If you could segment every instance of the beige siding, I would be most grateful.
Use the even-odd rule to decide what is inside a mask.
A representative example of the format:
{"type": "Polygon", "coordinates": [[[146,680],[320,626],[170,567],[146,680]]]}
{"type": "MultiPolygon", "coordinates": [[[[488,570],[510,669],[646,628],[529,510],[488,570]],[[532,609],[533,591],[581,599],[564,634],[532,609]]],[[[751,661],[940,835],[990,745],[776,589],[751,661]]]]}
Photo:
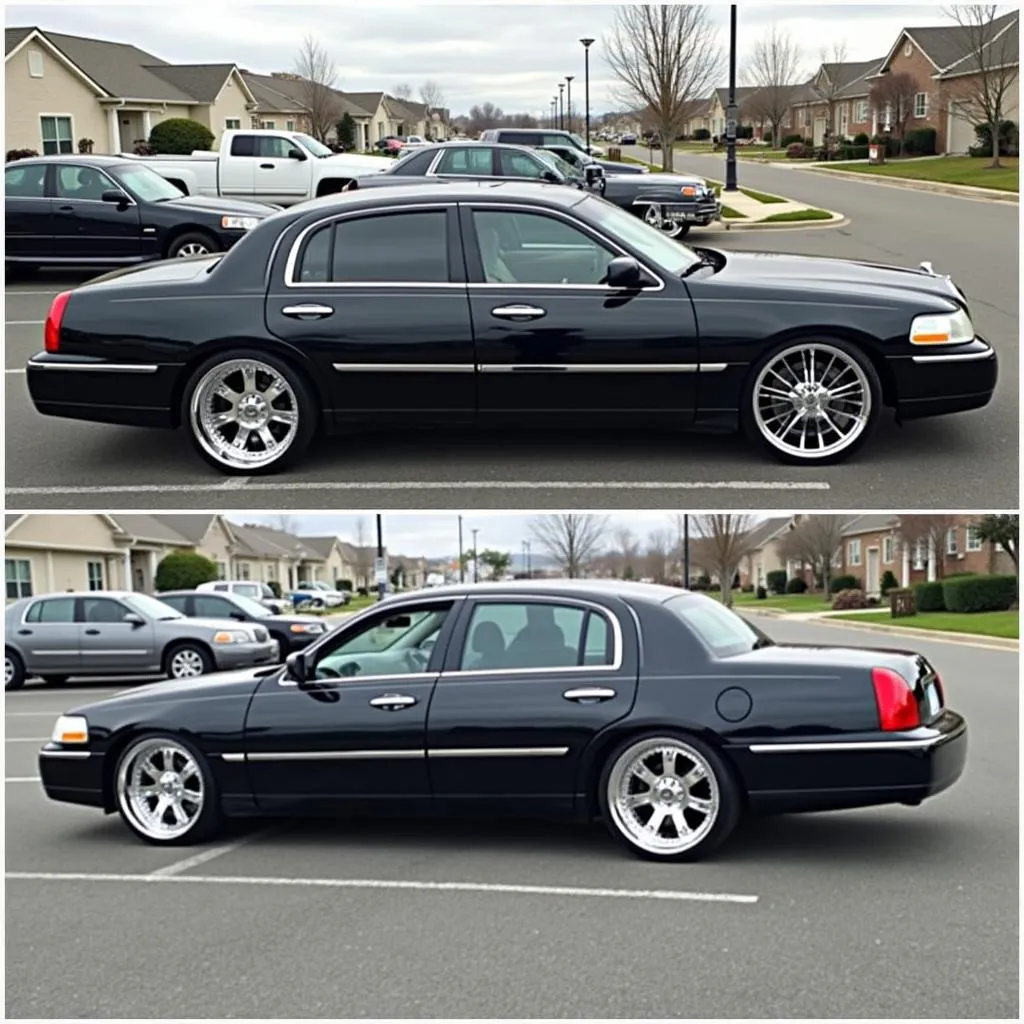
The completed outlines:
{"type": "Polygon", "coordinates": [[[94,153],[109,152],[109,133],[106,115],[92,90],[44,47],[31,42],[12,55],[5,63],[5,149],[28,148],[42,153],[40,115],[71,116],[73,150],[77,152],[78,139],[91,138],[95,144],[94,153]],[[41,54],[43,74],[41,78],[30,77],[28,56],[33,53],[41,54]]]}
{"type": "Polygon", "coordinates": [[[114,553],[120,550],[113,540],[113,528],[102,516],[93,514],[33,514],[28,516],[7,535],[7,545],[15,545],[19,542],[52,545],[67,549],[107,550],[114,553]]]}
{"type": "Polygon", "coordinates": [[[226,119],[237,119],[242,127],[248,127],[249,114],[246,109],[246,97],[240,85],[240,78],[233,71],[215,102],[210,106],[193,108],[193,117],[208,126],[215,135],[214,148],[218,146],[221,134],[226,128],[226,119]]]}
{"type": "Polygon", "coordinates": [[[215,519],[206,535],[198,546],[197,550],[206,557],[221,565],[225,575],[230,578],[232,574],[232,557],[230,547],[230,539],[220,520],[215,519]]]}
{"type": "Polygon", "coordinates": [[[124,587],[124,561],[121,555],[90,554],[74,552],[21,548],[14,544],[8,544],[5,548],[5,559],[24,559],[30,561],[32,591],[35,596],[47,593],[84,590],[88,588],[88,562],[93,561],[103,563],[103,584],[105,588],[118,589],[124,587]]]}
{"type": "Polygon", "coordinates": [[[176,118],[190,118],[201,120],[195,113],[208,108],[202,107],[193,107],[183,104],[167,104],[166,108],[162,105],[151,110],[150,119],[151,127],[165,120],[176,118]]]}

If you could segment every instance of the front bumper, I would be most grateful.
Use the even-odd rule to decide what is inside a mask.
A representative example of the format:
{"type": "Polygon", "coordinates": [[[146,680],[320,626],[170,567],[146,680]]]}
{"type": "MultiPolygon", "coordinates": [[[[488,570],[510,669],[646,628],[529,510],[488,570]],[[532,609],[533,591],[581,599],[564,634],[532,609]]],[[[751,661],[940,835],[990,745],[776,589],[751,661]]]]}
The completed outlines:
{"type": "Polygon", "coordinates": [[[990,403],[998,378],[998,360],[994,349],[979,336],[967,344],[918,352],[889,359],[887,363],[892,371],[895,382],[897,414],[902,421],[960,412],[982,407],[990,403]]]}
{"type": "Polygon", "coordinates": [[[104,807],[103,778],[103,756],[98,752],[65,749],[54,743],[49,743],[40,750],[38,759],[41,782],[46,795],[52,800],[96,807],[104,807]]]}
{"type": "Polygon", "coordinates": [[[217,670],[222,671],[276,663],[279,659],[279,644],[275,638],[259,643],[213,645],[213,653],[217,670]]]}
{"type": "Polygon", "coordinates": [[[636,199],[632,205],[636,207],[658,206],[662,220],[704,226],[721,218],[721,203],[712,195],[693,200],[682,196],[666,197],[645,196],[636,199]]]}

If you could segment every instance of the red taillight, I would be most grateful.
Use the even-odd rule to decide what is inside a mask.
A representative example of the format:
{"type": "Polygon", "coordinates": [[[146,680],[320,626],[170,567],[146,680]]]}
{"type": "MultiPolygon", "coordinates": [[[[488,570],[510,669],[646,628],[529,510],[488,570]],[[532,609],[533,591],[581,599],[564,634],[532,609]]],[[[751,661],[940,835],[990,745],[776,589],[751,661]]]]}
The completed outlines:
{"type": "Polygon", "coordinates": [[[45,323],[44,334],[44,346],[46,352],[55,353],[59,350],[61,323],[71,294],[70,290],[58,294],[53,300],[45,323]]]}
{"type": "Polygon", "coordinates": [[[872,679],[881,728],[884,731],[895,731],[916,728],[921,724],[920,715],[915,695],[912,686],[898,673],[889,669],[876,667],[872,671],[872,679]]]}

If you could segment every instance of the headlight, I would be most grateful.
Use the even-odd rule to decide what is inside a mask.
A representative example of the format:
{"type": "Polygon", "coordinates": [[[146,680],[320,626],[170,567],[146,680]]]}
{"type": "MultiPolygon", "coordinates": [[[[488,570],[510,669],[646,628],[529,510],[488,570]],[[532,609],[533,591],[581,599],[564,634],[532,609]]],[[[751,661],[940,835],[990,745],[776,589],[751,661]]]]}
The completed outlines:
{"type": "Polygon", "coordinates": [[[226,215],[222,217],[221,224],[223,229],[232,230],[239,230],[246,231],[255,228],[259,222],[259,219],[255,217],[239,216],[230,216],[226,215]]]}
{"type": "Polygon", "coordinates": [[[685,196],[695,197],[697,194],[697,187],[693,185],[686,185],[681,188],[681,194],[685,196]]]}
{"type": "Polygon", "coordinates": [[[51,742],[66,744],[88,744],[88,727],[86,718],[82,716],[62,716],[58,718],[51,736],[51,742]]]}
{"type": "Polygon", "coordinates": [[[254,643],[255,639],[253,635],[243,630],[223,630],[216,633],[213,638],[213,642],[219,644],[246,643],[254,643]]]}
{"type": "Polygon", "coordinates": [[[324,626],[320,623],[294,623],[289,628],[292,633],[317,634],[324,631],[324,626]]]}
{"type": "Polygon", "coordinates": [[[969,315],[961,309],[947,314],[932,314],[915,317],[912,322],[910,334],[910,342],[917,345],[961,344],[972,341],[976,335],[969,315]]]}

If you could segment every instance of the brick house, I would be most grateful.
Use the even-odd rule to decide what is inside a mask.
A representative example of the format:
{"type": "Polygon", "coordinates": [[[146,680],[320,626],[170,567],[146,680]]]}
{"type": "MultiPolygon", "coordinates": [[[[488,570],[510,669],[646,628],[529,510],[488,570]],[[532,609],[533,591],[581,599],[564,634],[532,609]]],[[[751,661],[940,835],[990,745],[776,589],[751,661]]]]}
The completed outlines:
{"type": "Polygon", "coordinates": [[[787,516],[766,519],[753,528],[748,539],[752,549],[741,561],[739,569],[740,586],[767,586],[767,576],[769,572],[788,569],[786,561],[782,556],[779,549],[779,541],[792,527],[799,517],[787,516]]]}
{"type": "Polygon", "coordinates": [[[869,61],[821,64],[814,76],[795,91],[791,106],[790,125],[793,133],[801,133],[817,146],[823,144],[827,133],[849,139],[862,132],[872,134],[874,130],[869,100],[872,78],[883,61],[877,58],[869,61]]]}

